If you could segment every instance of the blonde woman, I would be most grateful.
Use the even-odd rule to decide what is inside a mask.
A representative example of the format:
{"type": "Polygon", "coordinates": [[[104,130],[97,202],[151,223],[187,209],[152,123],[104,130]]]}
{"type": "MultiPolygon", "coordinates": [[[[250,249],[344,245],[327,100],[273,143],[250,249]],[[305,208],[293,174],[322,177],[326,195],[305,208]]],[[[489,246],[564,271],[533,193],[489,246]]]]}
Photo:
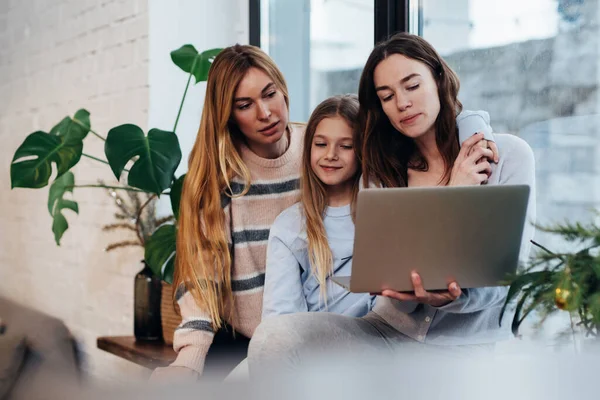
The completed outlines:
{"type": "Polygon", "coordinates": [[[201,375],[215,334],[226,328],[227,348],[237,350],[227,368],[244,358],[248,340],[260,321],[267,240],[270,226],[280,212],[297,200],[303,127],[289,123],[288,116],[289,99],[284,77],[270,58],[257,47],[237,45],[223,49],[214,60],[208,76],[204,107],[197,137],[189,159],[189,166],[181,197],[174,285],[178,288],[176,298],[181,310],[182,322],[175,332],[174,348],[178,355],[176,361],[166,369],[156,369],[154,377],[177,374],[201,375]],[[234,345],[232,331],[237,332],[234,345]]]}
{"type": "Polygon", "coordinates": [[[190,155],[188,169],[181,197],[174,284],[178,289],[175,296],[181,310],[182,322],[175,332],[174,343],[177,359],[169,367],[156,369],[152,378],[189,375],[196,377],[202,375],[207,359],[210,366],[212,358],[226,359],[215,366],[222,375],[246,355],[248,342],[261,319],[267,244],[270,226],[280,213],[297,201],[302,150],[303,126],[289,123],[289,99],[283,75],[271,59],[257,47],[235,44],[221,51],[214,61],[208,75],[204,106],[196,141],[190,155]]]}

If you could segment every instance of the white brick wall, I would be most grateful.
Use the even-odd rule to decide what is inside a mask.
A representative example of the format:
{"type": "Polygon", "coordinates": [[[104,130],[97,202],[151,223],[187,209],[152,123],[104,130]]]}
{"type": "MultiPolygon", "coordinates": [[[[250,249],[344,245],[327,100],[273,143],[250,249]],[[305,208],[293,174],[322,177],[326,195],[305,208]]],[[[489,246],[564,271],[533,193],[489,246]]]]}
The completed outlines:
{"type": "MultiPolygon", "coordinates": [[[[135,123],[146,130],[148,117],[148,0],[0,0],[0,152],[2,161],[0,165],[0,294],[62,319],[82,343],[88,372],[101,381],[125,381],[145,377],[147,370],[97,349],[96,338],[102,335],[132,334],[133,277],[140,268],[141,248],[104,253],[103,248],[118,237],[113,233],[102,232],[100,226],[111,221],[116,208],[102,189],[80,189],[75,191],[75,198],[79,203],[80,215],[68,214],[70,226],[59,248],[55,245],[46,206],[47,190],[10,189],[9,165],[15,150],[28,134],[36,130],[48,131],[60,119],[82,107],[90,110],[93,129],[103,135],[112,127],[125,122],[135,123]]],[[[95,183],[96,179],[114,180],[108,168],[84,158],[75,169],[77,183],[95,183]]],[[[103,158],[103,143],[90,135],[85,142],[84,151],[103,158]]]]}

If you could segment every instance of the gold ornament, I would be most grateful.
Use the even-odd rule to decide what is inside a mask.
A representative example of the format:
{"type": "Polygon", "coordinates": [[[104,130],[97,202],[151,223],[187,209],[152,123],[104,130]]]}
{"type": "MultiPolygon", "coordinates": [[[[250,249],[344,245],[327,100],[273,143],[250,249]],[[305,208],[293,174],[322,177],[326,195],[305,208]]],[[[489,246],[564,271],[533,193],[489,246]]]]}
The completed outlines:
{"type": "Polygon", "coordinates": [[[569,298],[571,297],[571,293],[569,289],[556,288],[555,291],[555,303],[558,308],[562,310],[567,310],[569,305],[569,298]]]}

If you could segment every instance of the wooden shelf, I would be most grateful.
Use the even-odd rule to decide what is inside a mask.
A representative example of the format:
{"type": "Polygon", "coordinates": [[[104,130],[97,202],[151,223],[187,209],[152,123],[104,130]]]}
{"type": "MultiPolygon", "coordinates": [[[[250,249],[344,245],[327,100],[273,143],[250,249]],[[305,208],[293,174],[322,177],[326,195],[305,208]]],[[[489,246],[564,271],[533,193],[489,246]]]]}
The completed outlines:
{"type": "Polygon", "coordinates": [[[135,336],[107,336],[97,338],[97,347],[100,349],[147,368],[153,369],[157,367],[166,366],[173,362],[176,358],[176,354],[171,345],[168,345],[161,341],[136,341],[135,336]]]}

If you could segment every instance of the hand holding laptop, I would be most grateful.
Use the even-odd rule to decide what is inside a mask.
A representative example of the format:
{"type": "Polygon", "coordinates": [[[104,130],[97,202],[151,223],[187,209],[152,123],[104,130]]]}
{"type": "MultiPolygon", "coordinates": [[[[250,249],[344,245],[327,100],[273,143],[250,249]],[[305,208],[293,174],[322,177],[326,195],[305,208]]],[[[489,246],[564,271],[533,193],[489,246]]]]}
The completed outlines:
{"type": "Polygon", "coordinates": [[[462,289],[497,286],[517,269],[530,188],[526,185],[495,185],[483,186],[365,189],[358,193],[353,261],[351,276],[332,276],[333,281],[354,293],[379,292],[384,296],[434,305],[443,305],[459,297],[462,289]],[[411,279],[412,271],[418,272],[418,276],[411,279]]]}
{"type": "Polygon", "coordinates": [[[416,302],[430,305],[434,307],[441,307],[459,298],[462,293],[461,289],[457,282],[454,281],[449,283],[447,291],[429,291],[425,290],[420,276],[415,270],[411,274],[411,279],[414,289],[414,293],[400,292],[388,289],[382,291],[380,295],[401,301],[414,301],[416,302]]]}

